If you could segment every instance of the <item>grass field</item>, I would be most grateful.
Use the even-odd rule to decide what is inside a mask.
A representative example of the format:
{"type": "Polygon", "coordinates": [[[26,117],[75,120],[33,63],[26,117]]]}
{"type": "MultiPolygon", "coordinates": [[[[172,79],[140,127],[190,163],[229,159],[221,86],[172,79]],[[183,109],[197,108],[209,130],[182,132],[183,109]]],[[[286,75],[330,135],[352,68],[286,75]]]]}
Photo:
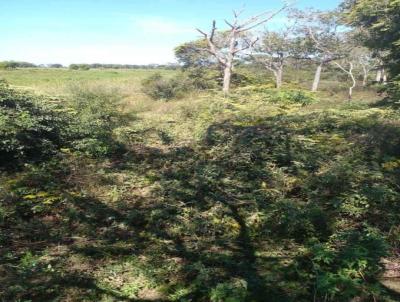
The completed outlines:
{"type": "Polygon", "coordinates": [[[131,94],[140,93],[140,83],[143,79],[156,72],[166,75],[174,73],[173,71],[165,70],[94,70],[80,71],[65,69],[38,69],[34,68],[30,69],[26,69],[10,70],[0,70],[0,78],[6,79],[12,85],[24,88],[33,89],[35,92],[53,95],[62,94],[66,93],[71,85],[78,83],[111,87],[117,87],[122,90],[127,94],[131,94]]]}

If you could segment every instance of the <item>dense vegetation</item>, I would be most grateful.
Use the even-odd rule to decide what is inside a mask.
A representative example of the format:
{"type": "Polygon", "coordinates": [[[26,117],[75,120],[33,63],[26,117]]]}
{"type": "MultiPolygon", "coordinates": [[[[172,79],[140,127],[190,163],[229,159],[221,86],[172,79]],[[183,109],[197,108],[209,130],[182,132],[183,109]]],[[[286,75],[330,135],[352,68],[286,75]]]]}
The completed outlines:
{"type": "MultiPolygon", "coordinates": [[[[350,102],[348,98],[348,75],[326,61],[317,92],[309,91],[315,79],[315,68],[323,64],[308,59],[299,67],[291,56],[280,62],[269,62],[270,70],[259,64],[267,59],[261,55],[255,60],[236,62],[229,95],[221,91],[223,71],[209,54],[197,50],[205,41],[193,41],[177,47],[176,54],[182,65],[182,70],[116,70],[92,71],[56,69],[52,70],[2,70],[0,76],[7,79],[0,84],[0,301],[383,301],[399,301],[399,293],[388,287],[382,278],[386,263],[398,262],[400,247],[400,120],[398,102],[400,92],[393,46],[376,46],[375,51],[385,51],[385,57],[371,70],[380,71],[383,66],[391,71],[388,84],[371,81],[356,87],[350,102]],[[285,66],[281,85],[277,85],[276,71],[285,66]]],[[[378,29],[374,22],[367,22],[369,1],[347,1],[341,8],[341,16],[363,26],[364,33],[358,37],[367,47],[378,29]]],[[[332,58],[344,66],[349,58],[332,58]]],[[[360,72],[356,82],[365,80],[360,72]]],[[[389,8],[387,14],[396,19],[389,8]]],[[[387,45],[398,42],[393,38],[387,45]]]]}

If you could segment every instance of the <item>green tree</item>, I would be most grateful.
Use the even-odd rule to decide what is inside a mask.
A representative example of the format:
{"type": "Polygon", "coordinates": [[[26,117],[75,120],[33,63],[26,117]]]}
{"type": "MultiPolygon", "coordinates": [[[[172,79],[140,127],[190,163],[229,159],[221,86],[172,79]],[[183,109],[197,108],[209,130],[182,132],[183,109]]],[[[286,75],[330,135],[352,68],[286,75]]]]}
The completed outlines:
{"type": "Polygon", "coordinates": [[[276,32],[266,31],[263,36],[259,45],[255,48],[255,52],[252,56],[253,60],[257,63],[261,64],[273,73],[275,78],[277,88],[280,88],[282,85],[283,71],[284,67],[287,63],[288,59],[295,56],[297,43],[297,39],[293,36],[293,32],[292,28],[288,28],[288,29],[280,32],[276,32]]]}
{"type": "Polygon", "coordinates": [[[199,39],[201,40],[197,40],[181,44],[174,49],[175,55],[178,61],[182,66],[184,68],[204,67],[208,67],[211,65],[215,64],[215,60],[213,58],[210,53],[204,50],[207,46],[207,42],[203,39],[199,39]]]}
{"type": "Polygon", "coordinates": [[[361,28],[363,32],[364,44],[371,49],[388,51],[388,53],[384,60],[388,65],[392,75],[400,74],[400,53],[398,49],[400,45],[400,0],[384,0],[380,1],[372,0],[347,0],[342,5],[347,21],[352,25],[361,28]]]}

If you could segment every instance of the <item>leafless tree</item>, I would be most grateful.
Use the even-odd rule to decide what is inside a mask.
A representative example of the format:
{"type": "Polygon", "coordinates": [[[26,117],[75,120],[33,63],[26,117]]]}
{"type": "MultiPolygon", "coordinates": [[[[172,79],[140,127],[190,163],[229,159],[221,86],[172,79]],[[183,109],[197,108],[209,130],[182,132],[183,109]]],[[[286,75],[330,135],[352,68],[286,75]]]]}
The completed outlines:
{"type": "Polygon", "coordinates": [[[373,52],[368,49],[364,47],[361,47],[356,50],[357,54],[357,62],[361,68],[362,70],[363,79],[362,84],[363,87],[367,86],[368,82],[368,78],[371,71],[372,70],[378,68],[380,65],[379,60],[375,57],[374,56],[373,52]]]}
{"type": "Polygon", "coordinates": [[[241,53],[253,47],[258,40],[258,38],[252,39],[248,38],[246,34],[257,27],[268,22],[278,14],[287,8],[290,4],[286,3],[279,9],[273,12],[263,12],[244,21],[240,21],[239,18],[243,11],[233,11],[233,21],[225,21],[229,28],[223,36],[224,36],[225,43],[217,43],[216,40],[217,32],[216,21],[212,21],[212,27],[210,33],[207,33],[199,29],[197,29],[204,37],[207,42],[207,46],[206,51],[213,55],[223,70],[224,75],[223,84],[223,91],[226,95],[229,93],[232,74],[235,58],[241,53]]]}
{"type": "Polygon", "coordinates": [[[334,64],[338,67],[350,77],[352,81],[352,85],[349,88],[348,96],[348,100],[350,101],[352,100],[352,96],[353,90],[356,86],[356,81],[355,77],[353,73],[354,67],[354,63],[350,60],[344,63],[340,63],[335,61],[334,64]],[[346,68],[345,66],[347,65],[348,67],[346,68]]]}

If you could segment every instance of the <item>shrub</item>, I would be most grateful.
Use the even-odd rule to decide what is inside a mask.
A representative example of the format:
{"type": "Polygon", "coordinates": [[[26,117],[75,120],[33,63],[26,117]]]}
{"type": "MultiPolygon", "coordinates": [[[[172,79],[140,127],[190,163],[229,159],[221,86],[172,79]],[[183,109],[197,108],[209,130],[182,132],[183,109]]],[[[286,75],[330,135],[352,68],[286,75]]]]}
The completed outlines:
{"type": "Polygon", "coordinates": [[[122,97],[117,91],[104,89],[99,87],[74,86],[70,88],[72,93],[68,104],[72,112],[73,117],[68,130],[72,147],[79,151],[96,157],[109,155],[121,149],[123,147],[113,139],[113,132],[116,128],[125,124],[130,116],[122,113],[121,108],[122,97]]]}
{"type": "Polygon", "coordinates": [[[327,243],[314,245],[311,249],[312,255],[313,269],[316,274],[315,287],[315,297],[324,297],[330,301],[348,301],[355,297],[372,297],[381,296],[380,288],[375,282],[375,276],[380,272],[381,268],[380,259],[387,254],[387,246],[382,236],[375,230],[370,228],[366,228],[362,230],[351,230],[332,235],[327,243]]]}
{"type": "Polygon", "coordinates": [[[27,162],[40,160],[54,153],[58,147],[62,145],[64,131],[66,124],[66,120],[58,113],[50,108],[46,107],[42,98],[23,92],[19,92],[11,88],[4,82],[0,82],[0,166],[6,166],[11,165],[15,167],[23,163],[27,162]]]}
{"type": "Polygon", "coordinates": [[[45,160],[57,153],[60,148],[71,148],[92,156],[102,156],[109,155],[121,149],[121,144],[116,143],[113,137],[113,132],[118,126],[123,126],[128,117],[115,109],[121,100],[119,93],[97,89],[91,89],[79,87],[74,87],[70,102],[62,103],[47,102],[45,98],[12,89],[4,82],[0,82],[0,167],[19,167],[25,163],[36,162],[45,160]]]}
{"type": "Polygon", "coordinates": [[[143,89],[142,87],[143,92],[149,96],[153,99],[158,100],[169,100],[175,98],[181,97],[188,89],[188,84],[183,77],[165,78],[159,73],[155,73],[148,78],[142,82],[143,89]]]}
{"type": "Polygon", "coordinates": [[[211,89],[215,89],[221,86],[222,81],[222,77],[221,72],[215,69],[197,68],[187,68],[183,73],[183,77],[187,78],[188,85],[187,86],[188,89],[203,90],[211,89]]]}
{"type": "Polygon", "coordinates": [[[254,100],[263,101],[272,103],[285,105],[286,104],[300,105],[304,106],[316,102],[316,100],[314,96],[311,92],[299,89],[292,89],[284,88],[278,89],[272,88],[272,85],[260,85],[258,86],[249,86],[242,88],[238,89],[234,95],[232,96],[242,98],[245,96],[254,100]]]}
{"type": "Polygon", "coordinates": [[[251,70],[247,70],[242,68],[238,69],[232,74],[231,83],[233,87],[243,87],[251,85],[260,85],[264,83],[266,78],[262,75],[256,74],[256,72],[251,70]]]}
{"type": "Polygon", "coordinates": [[[233,282],[219,283],[211,292],[211,302],[238,302],[245,301],[248,294],[247,291],[247,282],[241,279],[237,279],[232,281],[233,282]]]}

